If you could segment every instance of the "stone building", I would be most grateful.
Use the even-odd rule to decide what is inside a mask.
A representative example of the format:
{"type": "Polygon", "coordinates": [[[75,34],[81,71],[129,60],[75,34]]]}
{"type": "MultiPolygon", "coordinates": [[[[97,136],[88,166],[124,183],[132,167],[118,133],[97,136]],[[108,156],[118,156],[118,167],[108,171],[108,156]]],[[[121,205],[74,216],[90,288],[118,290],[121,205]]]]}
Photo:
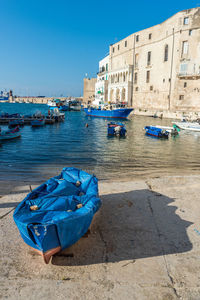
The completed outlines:
{"type": "Polygon", "coordinates": [[[92,103],[90,102],[94,101],[95,97],[95,85],[97,81],[97,79],[95,78],[84,78],[84,82],[83,97],[83,102],[86,103],[92,103]]]}
{"type": "Polygon", "coordinates": [[[200,8],[194,8],[179,12],[167,20],[160,24],[144,30],[137,32],[110,46],[107,78],[108,80],[108,101],[113,102],[126,102],[135,108],[153,110],[188,111],[200,111],[200,8]]]}

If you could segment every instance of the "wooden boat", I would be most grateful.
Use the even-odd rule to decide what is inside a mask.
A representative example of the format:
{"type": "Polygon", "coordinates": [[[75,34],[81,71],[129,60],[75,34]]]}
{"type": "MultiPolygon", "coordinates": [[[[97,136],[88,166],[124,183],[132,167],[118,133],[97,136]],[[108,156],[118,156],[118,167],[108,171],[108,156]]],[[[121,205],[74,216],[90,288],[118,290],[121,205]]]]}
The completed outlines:
{"type": "Polygon", "coordinates": [[[169,134],[169,132],[165,130],[161,129],[163,128],[158,128],[154,126],[147,126],[144,128],[146,132],[146,135],[155,136],[153,137],[162,138],[168,138],[169,134]]]}
{"type": "Polygon", "coordinates": [[[52,255],[70,246],[80,239],[87,231],[92,221],[94,214],[97,212],[101,205],[101,201],[98,197],[98,181],[96,177],[76,168],[64,168],[60,175],[50,179],[27,195],[25,199],[18,205],[14,212],[14,220],[24,241],[43,256],[45,263],[48,263],[52,255]]]}
{"type": "Polygon", "coordinates": [[[0,141],[13,139],[16,138],[20,137],[21,136],[21,132],[20,131],[19,126],[18,126],[13,129],[6,130],[2,131],[0,131],[0,141]]]}
{"type": "Polygon", "coordinates": [[[114,122],[112,122],[108,123],[108,125],[107,132],[108,130],[108,136],[125,136],[126,134],[126,128],[124,124],[117,122],[118,123],[114,122]]]}
{"type": "Polygon", "coordinates": [[[43,119],[36,119],[31,121],[31,126],[34,127],[38,127],[46,125],[45,124],[45,120],[43,119]]]}

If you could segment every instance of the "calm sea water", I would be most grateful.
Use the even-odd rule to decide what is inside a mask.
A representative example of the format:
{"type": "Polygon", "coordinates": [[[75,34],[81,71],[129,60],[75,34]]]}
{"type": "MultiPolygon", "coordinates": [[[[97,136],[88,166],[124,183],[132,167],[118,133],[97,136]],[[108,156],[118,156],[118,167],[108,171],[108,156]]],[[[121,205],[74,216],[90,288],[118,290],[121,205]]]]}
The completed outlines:
{"type": "MultiPolygon", "coordinates": [[[[100,179],[110,179],[114,178],[119,179],[123,177],[154,176],[162,174],[175,174],[187,171],[193,173],[199,170],[200,164],[200,133],[193,133],[181,132],[180,136],[166,140],[161,140],[145,136],[143,129],[145,125],[151,125],[155,124],[166,125],[171,125],[171,120],[163,120],[146,117],[134,116],[130,120],[124,121],[127,128],[127,138],[107,138],[107,127],[108,119],[87,117],[84,112],[66,112],[66,117],[65,122],[52,125],[47,125],[42,128],[33,128],[30,126],[24,126],[21,138],[15,140],[4,142],[0,148],[0,180],[22,180],[29,181],[42,180],[59,174],[63,167],[74,166],[95,174],[100,179]],[[86,123],[90,124],[88,128],[84,127],[86,123]]],[[[38,110],[46,114],[49,108],[45,105],[27,104],[18,104],[0,103],[0,111],[12,113],[18,112],[24,114],[33,113],[38,110]]]]}

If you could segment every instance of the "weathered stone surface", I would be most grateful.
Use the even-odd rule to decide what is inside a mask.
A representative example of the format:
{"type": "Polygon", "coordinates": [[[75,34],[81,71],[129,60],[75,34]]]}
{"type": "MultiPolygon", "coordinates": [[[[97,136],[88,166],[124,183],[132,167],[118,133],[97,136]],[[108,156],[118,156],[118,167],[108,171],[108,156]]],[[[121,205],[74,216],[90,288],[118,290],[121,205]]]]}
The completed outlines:
{"type": "Polygon", "coordinates": [[[200,253],[200,233],[199,208],[200,176],[177,176],[175,177],[163,177],[144,181],[100,182],[100,194],[103,204],[101,209],[94,218],[87,238],[81,238],[75,245],[53,257],[49,265],[44,264],[42,258],[23,242],[15,225],[10,210],[17,203],[22,200],[29,189],[28,185],[10,186],[7,195],[5,188],[0,199],[0,252],[0,298],[5,299],[127,299],[200,299],[200,291],[199,277],[200,269],[199,257],[200,253]]]}

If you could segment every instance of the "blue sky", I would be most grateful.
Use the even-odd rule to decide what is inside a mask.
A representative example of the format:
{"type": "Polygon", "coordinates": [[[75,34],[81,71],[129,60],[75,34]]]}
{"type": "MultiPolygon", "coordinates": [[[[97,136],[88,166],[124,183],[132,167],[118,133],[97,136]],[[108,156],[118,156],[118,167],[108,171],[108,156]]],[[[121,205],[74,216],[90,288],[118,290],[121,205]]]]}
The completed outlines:
{"type": "Polygon", "coordinates": [[[132,33],[160,23],[179,11],[190,8],[200,6],[200,2],[191,0],[174,1],[170,0],[166,1],[146,1],[142,0],[138,1],[112,1],[106,0],[96,1],[38,0],[0,0],[0,90],[5,89],[13,89],[15,95],[37,95],[56,96],[65,95],[80,96],[83,92],[83,79],[86,73],[91,77],[95,77],[98,70],[98,61],[104,57],[109,51],[109,45],[116,42],[132,33]]]}

